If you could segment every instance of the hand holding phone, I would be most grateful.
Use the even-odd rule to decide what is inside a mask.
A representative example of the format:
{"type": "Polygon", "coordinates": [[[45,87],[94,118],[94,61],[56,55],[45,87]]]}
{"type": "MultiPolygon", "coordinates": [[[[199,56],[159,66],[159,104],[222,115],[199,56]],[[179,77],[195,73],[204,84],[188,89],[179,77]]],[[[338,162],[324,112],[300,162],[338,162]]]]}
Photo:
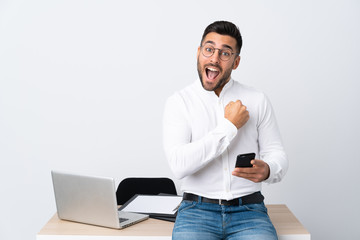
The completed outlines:
{"type": "Polygon", "coordinates": [[[237,157],[235,168],[240,167],[250,167],[254,166],[250,163],[251,161],[251,160],[255,159],[255,153],[248,153],[244,154],[239,154],[237,157]]]}

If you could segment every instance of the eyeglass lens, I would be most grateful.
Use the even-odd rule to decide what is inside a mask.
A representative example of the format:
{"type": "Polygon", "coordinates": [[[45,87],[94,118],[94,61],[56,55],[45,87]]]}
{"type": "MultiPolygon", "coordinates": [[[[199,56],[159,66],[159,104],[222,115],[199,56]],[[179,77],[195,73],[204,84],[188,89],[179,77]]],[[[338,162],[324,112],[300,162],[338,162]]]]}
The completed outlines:
{"type": "Polygon", "coordinates": [[[212,47],[214,46],[208,45],[204,45],[202,48],[202,54],[206,57],[210,57],[214,54],[216,50],[219,50],[219,53],[220,59],[225,61],[229,60],[232,54],[232,52],[228,49],[219,49],[212,47]]]}

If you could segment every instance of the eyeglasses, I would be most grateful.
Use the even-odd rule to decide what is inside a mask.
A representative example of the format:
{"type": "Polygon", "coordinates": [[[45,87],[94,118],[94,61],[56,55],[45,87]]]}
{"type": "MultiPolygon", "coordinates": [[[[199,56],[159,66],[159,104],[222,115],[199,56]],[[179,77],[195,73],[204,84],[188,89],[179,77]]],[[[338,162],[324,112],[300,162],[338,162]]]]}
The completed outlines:
{"type": "Polygon", "coordinates": [[[231,57],[231,56],[236,53],[233,52],[229,49],[223,49],[215,48],[211,45],[210,44],[206,44],[202,46],[201,47],[201,53],[206,57],[211,57],[215,52],[215,50],[217,50],[219,51],[219,55],[220,59],[224,61],[228,61],[231,57]]]}

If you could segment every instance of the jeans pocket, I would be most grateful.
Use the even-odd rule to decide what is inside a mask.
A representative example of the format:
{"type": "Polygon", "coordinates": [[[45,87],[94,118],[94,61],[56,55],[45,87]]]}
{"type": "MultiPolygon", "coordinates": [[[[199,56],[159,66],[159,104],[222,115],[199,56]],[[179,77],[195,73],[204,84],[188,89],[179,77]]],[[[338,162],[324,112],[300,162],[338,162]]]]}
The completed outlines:
{"type": "Polygon", "coordinates": [[[243,206],[249,211],[252,211],[262,213],[268,214],[268,212],[266,206],[265,207],[264,203],[261,203],[257,204],[248,204],[243,206]]]}
{"type": "Polygon", "coordinates": [[[184,199],[181,203],[181,204],[178,210],[178,213],[180,213],[185,210],[189,209],[193,207],[197,204],[197,202],[185,200],[184,199]]]}

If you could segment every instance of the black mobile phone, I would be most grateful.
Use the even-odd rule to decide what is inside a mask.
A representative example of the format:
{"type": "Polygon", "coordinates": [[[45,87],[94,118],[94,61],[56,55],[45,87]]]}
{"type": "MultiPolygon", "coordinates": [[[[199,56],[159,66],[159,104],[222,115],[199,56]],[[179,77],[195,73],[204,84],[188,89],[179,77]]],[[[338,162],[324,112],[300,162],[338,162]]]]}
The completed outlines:
{"type": "Polygon", "coordinates": [[[255,159],[255,153],[248,153],[244,154],[239,154],[237,157],[236,163],[235,167],[250,167],[254,166],[250,163],[251,161],[251,160],[255,159]]]}

